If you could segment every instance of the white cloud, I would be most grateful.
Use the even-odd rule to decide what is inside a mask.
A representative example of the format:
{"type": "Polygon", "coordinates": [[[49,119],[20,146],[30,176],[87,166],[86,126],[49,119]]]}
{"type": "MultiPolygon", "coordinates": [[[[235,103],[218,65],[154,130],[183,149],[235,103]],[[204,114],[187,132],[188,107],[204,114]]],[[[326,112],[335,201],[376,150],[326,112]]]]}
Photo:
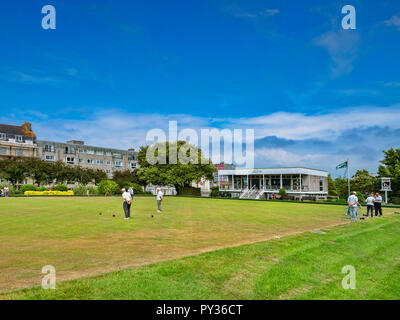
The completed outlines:
{"type": "MultiPolygon", "coordinates": [[[[226,118],[222,119],[199,117],[182,114],[171,115],[122,113],[119,111],[95,112],[92,117],[84,120],[62,119],[49,120],[38,114],[37,121],[33,121],[33,128],[39,139],[63,142],[73,139],[84,140],[87,145],[92,145],[123,149],[133,147],[137,149],[146,143],[145,139],[148,131],[155,128],[161,128],[168,136],[168,121],[173,120],[178,121],[178,131],[189,128],[193,129],[199,133],[201,129],[254,129],[256,139],[261,139],[265,137],[279,137],[278,142],[274,144],[269,142],[257,143],[255,151],[255,163],[257,167],[274,166],[300,166],[313,167],[330,170],[344,158],[351,157],[355,167],[375,170],[381,155],[381,151],[391,147],[397,147],[397,136],[400,129],[400,104],[384,107],[367,106],[363,107],[350,107],[325,114],[312,114],[279,112],[259,117],[237,118],[226,118]],[[290,141],[284,144],[285,139],[290,141]],[[312,140],[319,141],[313,144],[312,140]],[[376,130],[370,128],[376,126],[376,130]]],[[[3,115],[0,122],[14,124],[21,124],[24,120],[19,114],[15,116],[10,115],[7,120],[3,115]]]]}
{"type": "Polygon", "coordinates": [[[384,22],[387,26],[393,26],[397,28],[397,30],[399,30],[400,32],[400,17],[396,16],[398,15],[393,15],[392,17],[384,22]]]}
{"type": "Polygon", "coordinates": [[[329,32],[325,33],[318,37],[313,40],[314,44],[323,48],[328,52],[331,58],[333,63],[331,67],[331,73],[332,77],[338,77],[338,76],[352,72],[353,68],[353,63],[357,56],[357,49],[359,40],[358,33],[347,30],[342,30],[337,32],[329,32]]]}

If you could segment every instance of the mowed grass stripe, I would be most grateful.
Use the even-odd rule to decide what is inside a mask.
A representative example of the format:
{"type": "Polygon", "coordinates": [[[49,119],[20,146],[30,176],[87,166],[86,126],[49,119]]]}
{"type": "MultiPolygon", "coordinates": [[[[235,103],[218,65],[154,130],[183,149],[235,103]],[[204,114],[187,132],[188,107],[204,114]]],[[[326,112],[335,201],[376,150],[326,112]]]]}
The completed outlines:
{"type": "Polygon", "coordinates": [[[386,217],[330,228],[325,235],[308,232],[299,235],[221,250],[111,273],[91,278],[87,278],[59,283],[56,290],[44,290],[40,288],[32,288],[1,295],[2,299],[400,299],[400,240],[400,217],[396,215],[386,217]],[[356,290],[343,290],[341,283],[344,276],[341,272],[344,265],[353,265],[356,270],[356,290]]]}

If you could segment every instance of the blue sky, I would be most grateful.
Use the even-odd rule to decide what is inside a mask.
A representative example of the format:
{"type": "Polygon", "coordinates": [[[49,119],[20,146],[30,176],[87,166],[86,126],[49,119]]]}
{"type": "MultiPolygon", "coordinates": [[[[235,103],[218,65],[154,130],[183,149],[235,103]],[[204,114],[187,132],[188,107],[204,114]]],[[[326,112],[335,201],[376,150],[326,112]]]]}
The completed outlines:
{"type": "Polygon", "coordinates": [[[400,113],[400,2],[396,0],[364,1],[271,1],[75,1],[4,0],[0,2],[0,122],[14,124],[31,121],[39,138],[63,141],[70,139],[83,139],[89,144],[127,148],[144,144],[146,132],[153,128],[167,128],[168,120],[177,120],[179,128],[255,128],[255,151],[257,167],[298,165],[326,169],[334,173],[336,164],[350,157],[353,168],[366,168],[374,172],[382,155],[382,148],[399,147],[400,113]],[[56,31],[41,29],[41,7],[47,4],[53,5],[57,11],[56,31]],[[357,30],[341,29],[341,7],[347,4],[354,5],[357,15],[357,30]]]}

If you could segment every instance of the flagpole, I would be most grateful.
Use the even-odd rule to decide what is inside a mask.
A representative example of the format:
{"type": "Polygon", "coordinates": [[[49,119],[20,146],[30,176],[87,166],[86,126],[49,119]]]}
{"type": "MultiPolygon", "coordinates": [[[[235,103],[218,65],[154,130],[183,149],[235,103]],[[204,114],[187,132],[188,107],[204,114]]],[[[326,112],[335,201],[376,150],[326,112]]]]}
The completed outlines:
{"type": "Polygon", "coordinates": [[[349,159],[347,159],[347,172],[348,188],[348,195],[350,198],[350,192],[351,192],[350,188],[350,184],[349,171],[349,159]]]}

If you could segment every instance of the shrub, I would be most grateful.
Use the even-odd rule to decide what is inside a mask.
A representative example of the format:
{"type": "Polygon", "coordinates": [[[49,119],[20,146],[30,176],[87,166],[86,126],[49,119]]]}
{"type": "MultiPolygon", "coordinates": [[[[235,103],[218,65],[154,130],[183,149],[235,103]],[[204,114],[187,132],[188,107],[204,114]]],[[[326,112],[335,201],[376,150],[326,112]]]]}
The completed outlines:
{"type": "Polygon", "coordinates": [[[283,189],[280,189],[278,194],[281,196],[287,196],[287,194],[286,190],[282,188],[283,189]]]}
{"type": "Polygon", "coordinates": [[[53,187],[53,190],[58,191],[67,191],[69,190],[67,186],[63,185],[57,185],[53,187]]]}
{"type": "Polygon", "coordinates": [[[220,192],[218,187],[215,187],[211,189],[210,197],[219,197],[221,196],[221,192],[220,192]]]}
{"type": "Polygon", "coordinates": [[[180,188],[179,191],[179,195],[188,195],[197,196],[201,196],[201,193],[200,188],[190,187],[192,186],[185,186],[187,187],[180,188]]]}
{"type": "Polygon", "coordinates": [[[119,186],[115,181],[109,180],[102,180],[98,185],[98,190],[99,194],[110,195],[115,194],[119,192],[119,186]]]}
{"type": "Polygon", "coordinates": [[[47,188],[45,187],[38,187],[37,186],[36,191],[47,191],[47,188]]]}
{"type": "Polygon", "coordinates": [[[52,190],[54,191],[28,191],[24,192],[25,195],[42,196],[49,196],[47,195],[56,196],[73,196],[74,194],[74,192],[70,190],[68,191],[56,191],[52,190]]]}
{"type": "Polygon", "coordinates": [[[35,191],[38,189],[33,185],[28,184],[24,185],[20,187],[20,191],[23,193],[25,193],[25,191],[35,191]]]}
{"type": "Polygon", "coordinates": [[[98,188],[94,186],[90,186],[86,188],[88,189],[86,190],[88,190],[90,195],[98,195],[99,193],[98,188]]]}
{"type": "Polygon", "coordinates": [[[362,205],[366,204],[365,203],[365,199],[361,192],[357,191],[356,193],[357,193],[356,195],[359,201],[358,202],[362,205]]]}
{"type": "Polygon", "coordinates": [[[130,183],[125,187],[127,190],[131,187],[133,188],[134,194],[141,194],[146,193],[143,190],[143,189],[139,184],[135,183],[130,183]]]}

